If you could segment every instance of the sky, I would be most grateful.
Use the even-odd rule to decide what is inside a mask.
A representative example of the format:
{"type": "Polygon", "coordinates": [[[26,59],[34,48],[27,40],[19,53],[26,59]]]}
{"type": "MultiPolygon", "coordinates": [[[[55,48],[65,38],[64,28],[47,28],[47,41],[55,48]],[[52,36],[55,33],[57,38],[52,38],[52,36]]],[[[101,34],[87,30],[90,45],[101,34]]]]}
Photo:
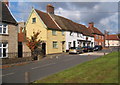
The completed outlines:
{"type": "Polygon", "coordinates": [[[94,26],[98,28],[99,30],[100,28],[100,31],[104,32],[104,30],[109,31],[111,35],[112,34],[118,33],[118,2],[99,2],[101,1],[97,2],[68,2],[70,1],[66,2],[41,2],[37,1],[31,2],[25,2],[21,0],[22,1],[10,2],[9,6],[12,13],[18,22],[25,21],[27,20],[30,14],[32,7],[36,9],[40,10],[44,12],[46,12],[46,5],[48,4],[52,4],[55,8],[55,14],[60,16],[65,17],[75,22],[86,25],[88,28],[88,23],[90,22],[94,22],[95,25],[94,26]]]}

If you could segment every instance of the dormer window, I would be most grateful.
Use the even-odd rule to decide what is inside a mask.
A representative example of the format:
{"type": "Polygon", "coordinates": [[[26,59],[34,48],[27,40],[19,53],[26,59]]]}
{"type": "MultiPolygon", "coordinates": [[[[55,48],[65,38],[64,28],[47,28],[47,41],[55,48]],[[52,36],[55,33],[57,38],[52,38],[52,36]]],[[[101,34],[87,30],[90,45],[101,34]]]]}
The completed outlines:
{"type": "Polygon", "coordinates": [[[32,23],[36,23],[36,18],[32,18],[32,23]]]}
{"type": "Polygon", "coordinates": [[[0,34],[8,34],[8,25],[4,24],[6,25],[0,25],[0,34]]]}

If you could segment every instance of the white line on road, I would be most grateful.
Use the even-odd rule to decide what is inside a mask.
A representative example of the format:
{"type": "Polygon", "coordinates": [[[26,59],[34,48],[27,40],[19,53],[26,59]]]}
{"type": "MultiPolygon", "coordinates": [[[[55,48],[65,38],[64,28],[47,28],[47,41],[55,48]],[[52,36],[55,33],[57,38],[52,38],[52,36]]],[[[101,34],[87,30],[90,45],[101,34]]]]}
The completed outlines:
{"type": "Polygon", "coordinates": [[[31,68],[31,69],[35,69],[44,67],[55,64],[57,63],[50,63],[52,64],[48,64],[36,67],[31,68]]]}
{"type": "Polygon", "coordinates": [[[0,77],[11,75],[15,74],[13,73],[7,73],[9,74],[0,75],[0,77]]]}
{"type": "MultiPolygon", "coordinates": [[[[80,54],[78,55],[104,55],[104,53],[92,52],[88,53],[80,54]]],[[[107,54],[109,53],[105,53],[105,55],[107,54]]]]}

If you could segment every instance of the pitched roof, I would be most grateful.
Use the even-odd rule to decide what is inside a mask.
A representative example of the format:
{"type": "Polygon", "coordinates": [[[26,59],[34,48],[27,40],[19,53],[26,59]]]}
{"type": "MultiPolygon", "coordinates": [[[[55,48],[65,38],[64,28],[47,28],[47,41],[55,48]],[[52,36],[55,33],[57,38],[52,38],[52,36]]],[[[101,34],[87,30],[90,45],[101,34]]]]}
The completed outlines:
{"type": "Polygon", "coordinates": [[[8,8],[4,3],[5,2],[0,2],[0,7],[1,5],[0,10],[0,21],[7,23],[8,23],[12,24],[17,25],[17,22],[16,21],[11,14],[8,8]]]}
{"type": "Polygon", "coordinates": [[[104,35],[98,28],[92,27],[88,27],[91,31],[93,34],[104,35]]]}
{"type": "Polygon", "coordinates": [[[89,31],[85,25],[79,24],[75,22],[73,22],[73,21],[63,17],[57,15],[51,14],[50,13],[51,16],[57,23],[62,29],[63,30],[69,31],[78,32],[84,34],[84,35],[93,36],[91,33],[90,31],[89,33],[89,31]]]}
{"type": "Polygon", "coordinates": [[[104,37],[106,38],[104,39],[109,40],[120,40],[118,37],[118,35],[109,35],[104,37]]]}
{"type": "Polygon", "coordinates": [[[60,29],[54,22],[47,13],[45,13],[36,9],[35,10],[38,14],[47,27],[51,29],[60,30],[60,29]]]}
{"type": "Polygon", "coordinates": [[[61,30],[70,31],[83,33],[84,35],[93,36],[89,29],[86,29],[88,28],[84,25],[73,22],[73,21],[63,17],[57,15],[45,13],[36,9],[35,10],[43,21],[47,27],[53,29],[57,30],[61,30]],[[57,26],[56,24],[57,22],[57,26]]]}

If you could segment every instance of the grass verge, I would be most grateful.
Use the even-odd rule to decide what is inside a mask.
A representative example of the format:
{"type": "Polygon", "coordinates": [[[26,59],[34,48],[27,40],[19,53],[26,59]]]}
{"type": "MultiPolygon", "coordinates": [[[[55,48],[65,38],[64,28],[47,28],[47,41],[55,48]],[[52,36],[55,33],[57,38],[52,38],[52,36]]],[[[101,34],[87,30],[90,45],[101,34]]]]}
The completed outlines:
{"type": "Polygon", "coordinates": [[[74,67],[63,71],[49,76],[40,80],[35,81],[34,83],[118,83],[118,52],[113,52],[109,54],[93,60],[91,61],[86,62],[78,65],[74,67]]]}

